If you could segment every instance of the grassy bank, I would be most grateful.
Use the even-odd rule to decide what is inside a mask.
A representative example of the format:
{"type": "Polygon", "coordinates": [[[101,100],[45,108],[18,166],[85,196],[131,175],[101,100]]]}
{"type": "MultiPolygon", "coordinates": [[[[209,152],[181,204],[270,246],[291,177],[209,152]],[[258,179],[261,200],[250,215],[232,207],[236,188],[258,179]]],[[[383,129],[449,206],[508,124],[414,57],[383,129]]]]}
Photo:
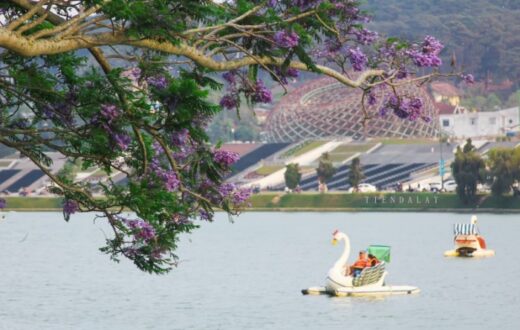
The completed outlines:
{"type": "MultiPolygon", "coordinates": [[[[475,211],[498,212],[520,212],[520,198],[509,196],[502,197],[480,196],[480,205],[464,205],[455,194],[411,193],[382,193],[360,194],[334,193],[321,194],[315,193],[288,194],[280,193],[263,193],[254,195],[251,199],[251,210],[274,211],[366,211],[475,211]]],[[[49,197],[4,197],[7,202],[6,210],[31,211],[62,211],[62,199],[49,197]]]]}
{"type": "Polygon", "coordinates": [[[7,204],[6,210],[25,210],[30,211],[53,210],[62,210],[62,198],[50,197],[2,197],[6,200],[7,204]]]}
{"type": "Polygon", "coordinates": [[[324,194],[310,193],[297,194],[263,193],[251,197],[252,210],[326,210],[385,211],[431,211],[468,211],[472,210],[520,212],[520,199],[507,196],[499,198],[493,197],[481,198],[481,205],[467,205],[461,202],[455,194],[409,193],[385,193],[363,194],[331,193],[324,194]]]}

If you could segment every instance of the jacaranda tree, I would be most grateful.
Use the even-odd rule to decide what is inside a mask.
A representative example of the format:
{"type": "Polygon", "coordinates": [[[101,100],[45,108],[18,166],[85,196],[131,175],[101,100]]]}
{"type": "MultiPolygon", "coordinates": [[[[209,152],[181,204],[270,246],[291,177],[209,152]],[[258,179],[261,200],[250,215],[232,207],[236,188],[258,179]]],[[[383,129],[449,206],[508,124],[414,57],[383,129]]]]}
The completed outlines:
{"type": "MultiPolygon", "coordinates": [[[[212,221],[215,207],[236,215],[245,204],[250,192],[223,181],[223,177],[238,157],[209,144],[205,128],[212,116],[223,108],[237,109],[242,99],[252,104],[270,102],[272,97],[269,87],[276,83],[283,85],[300,71],[309,71],[332,77],[345,85],[363,90],[363,104],[370,105],[382,100],[381,114],[365,112],[365,117],[393,114],[405,120],[431,120],[422,114],[422,100],[398,92],[397,86],[408,83],[420,83],[439,75],[441,43],[429,35],[416,44],[382,36],[363,27],[370,19],[354,0],[236,0],[230,1],[192,0],[5,0],[0,2],[0,143],[17,150],[40,168],[54,183],[53,192],[64,197],[64,219],[76,212],[97,212],[104,215],[113,230],[113,235],[102,249],[116,260],[122,256],[131,259],[140,269],[155,273],[167,272],[176,262],[175,250],[179,235],[196,229],[195,219],[212,221]],[[98,166],[108,173],[121,172],[127,177],[127,184],[100,183],[105,198],[93,198],[91,184],[51,172],[50,151],[58,153],[85,167],[98,166]],[[220,105],[210,103],[206,97],[210,91],[223,89],[220,105]],[[121,212],[125,209],[133,210],[135,216],[128,218],[121,212]]],[[[461,78],[472,81],[471,74],[461,78]]]]}

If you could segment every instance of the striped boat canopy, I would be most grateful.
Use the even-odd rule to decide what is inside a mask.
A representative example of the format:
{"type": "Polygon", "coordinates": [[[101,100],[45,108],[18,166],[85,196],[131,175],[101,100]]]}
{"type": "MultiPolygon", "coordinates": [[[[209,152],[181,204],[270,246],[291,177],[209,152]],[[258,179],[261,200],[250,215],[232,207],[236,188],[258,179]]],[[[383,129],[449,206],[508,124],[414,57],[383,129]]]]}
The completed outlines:
{"type": "Polygon", "coordinates": [[[454,235],[472,235],[479,234],[479,232],[478,227],[474,224],[454,224],[454,235]]]}

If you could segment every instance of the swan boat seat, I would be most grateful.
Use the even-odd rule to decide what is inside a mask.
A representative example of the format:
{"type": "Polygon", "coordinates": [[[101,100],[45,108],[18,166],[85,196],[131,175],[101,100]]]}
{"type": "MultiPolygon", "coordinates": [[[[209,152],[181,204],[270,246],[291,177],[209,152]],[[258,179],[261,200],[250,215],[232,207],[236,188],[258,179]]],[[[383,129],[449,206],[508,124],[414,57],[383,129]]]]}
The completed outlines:
{"type": "Polygon", "coordinates": [[[366,268],[356,277],[352,281],[353,286],[356,287],[368,285],[373,284],[378,282],[384,274],[386,265],[385,262],[381,262],[373,267],[366,268]]]}

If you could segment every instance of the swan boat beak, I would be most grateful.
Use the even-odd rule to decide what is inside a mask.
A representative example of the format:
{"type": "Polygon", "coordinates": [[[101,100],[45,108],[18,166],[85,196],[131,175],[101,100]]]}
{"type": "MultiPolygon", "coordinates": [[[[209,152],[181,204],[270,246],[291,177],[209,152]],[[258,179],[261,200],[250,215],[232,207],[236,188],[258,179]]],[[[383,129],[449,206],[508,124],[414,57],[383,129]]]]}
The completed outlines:
{"type": "Polygon", "coordinates": [[[337,243],[338,242],[337,239],[334,238],[332,241],[332,245],[334,245],[334,247],[337,243]]]}

